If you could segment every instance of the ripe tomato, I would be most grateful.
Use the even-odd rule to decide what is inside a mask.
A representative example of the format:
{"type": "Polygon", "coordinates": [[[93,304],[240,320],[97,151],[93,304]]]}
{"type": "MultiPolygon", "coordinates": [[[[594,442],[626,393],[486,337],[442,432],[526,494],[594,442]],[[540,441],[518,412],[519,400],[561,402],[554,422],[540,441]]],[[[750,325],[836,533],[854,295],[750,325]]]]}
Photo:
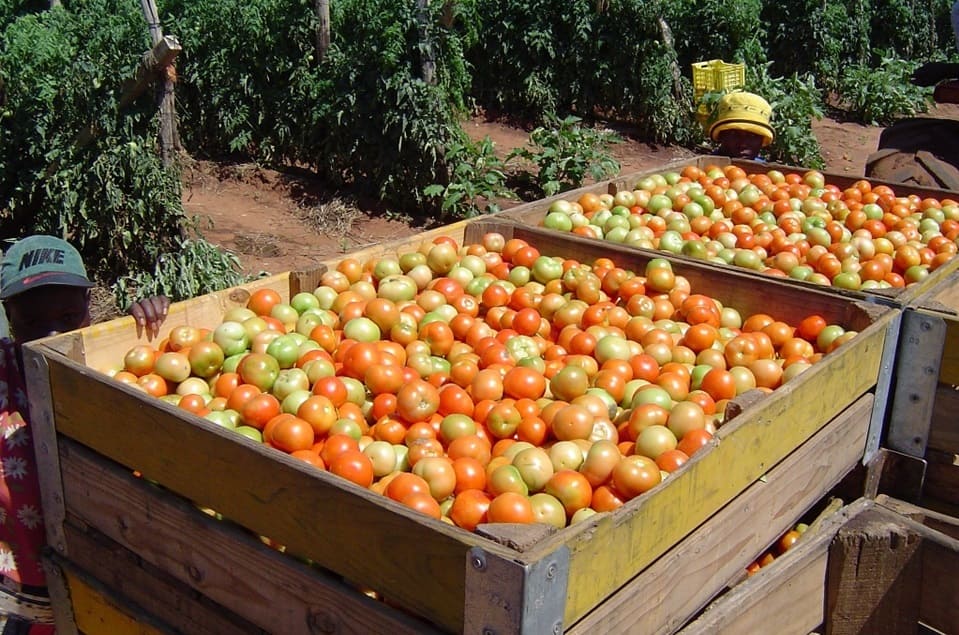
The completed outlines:
{"type": "Polygon", "coordinates": [[[288,453],[311,449],[315,441],[315,435],[313,427],[307,421],[295,416],[291,416],[282,420],[272,428],[270,436],[270,443],[275,447],[288,453]]]}
{"type": "Polygon", "coordinates": [[[464,490],[457,493],[449,510],[449,517],[455,525],[469,531],[474,531],[479,524],[488,522],[487,514],[492,500],[487,493],[478,488],[464,490]]]}
{"type": "Polygon", "coordinates": [[[347,449],[337,454],[329,464],[328,471],[367,489],[373,482],[373,467],[370,458],[357,449],[347,449]]]}
{"type": "Polygon", "coordinates": [[[487,511],[488,523],[520,523],[527,524],[535,521],[531,502],[527,496],[514,492],[505,492],[498,495],[491,501],[487,511]]]}

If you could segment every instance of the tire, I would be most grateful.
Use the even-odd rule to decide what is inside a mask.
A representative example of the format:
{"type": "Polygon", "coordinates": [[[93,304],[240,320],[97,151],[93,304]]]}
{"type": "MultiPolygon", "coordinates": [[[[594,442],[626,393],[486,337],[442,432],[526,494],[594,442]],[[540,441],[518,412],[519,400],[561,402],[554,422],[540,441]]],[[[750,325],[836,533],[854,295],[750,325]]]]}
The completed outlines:
{"type": "Polygon", "coordinates": [[[904,119],[885,129],[880,137],[878,150],[867,158],[865,175],[870,178],[902,183],[920,187],[936,187],[951,190],[959,190],[959,121],[925,118],[904,119]]]}

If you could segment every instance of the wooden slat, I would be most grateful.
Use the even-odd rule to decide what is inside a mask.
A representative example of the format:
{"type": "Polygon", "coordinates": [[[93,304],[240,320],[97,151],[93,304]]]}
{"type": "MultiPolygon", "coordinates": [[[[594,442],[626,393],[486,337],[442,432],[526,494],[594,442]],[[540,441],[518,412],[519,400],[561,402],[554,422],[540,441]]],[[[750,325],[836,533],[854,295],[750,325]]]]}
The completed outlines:
{"type": "Polygon", "coordinates": [[[679,631],[683,635],[713,635],[721,633],[775,633],[779,635],[807,635],[823,622],[825,607],[825,580],[830,543],[845,523],[872,506],[871,500],[859,499],[824,520],[811,536],[804,535],[799,544],[772,563],[733,588],[714,602],[695,620],[679,631]]]}
{"type": "Polygon", "coordinates": [[[544,552],[563,542],[570,550],[570,590],[566,613],[567,624],[576,621],[632,577],[774,466],[841,411],[849,394],[861,395],[875,384],[884,333],[881,328],[869,334],[868,330],[862,333],[861,349],[836,350],[830,363],[812,367],[795,385],[787,384],[722,428],[718,434],[719,443],[707,452],[698,453],[675,479],[670,479],[648,494],[632,501],[621,512],[577,525],[543,542],[544,552]]]}
{"type": "Polygon", "coordinates": [[[921,507],[904,501],[881,494],[876,497],[876,503],[893,512],[921,523],[936,531],[959,541],[959,517],[947,515],[925,507],[921,507]]]}
{"type": "MultiPolygon", "coordinates": [[[[314,560],[352,580],[358,580],[443,627],[458,631],[463,618],[464,566],[469,546],[481,543],[487,551],[505,553],[505,549],[462,530],[437,522],[369,491],[350,484],[326,472],[317,471],[283,453],[258,444],[162,402],[147,401],[142,394],[68,360],[50,358],[51,381],[58,431],[201,505],[212,508],[253,531],[269,537],[296,553],[314,560]],[[421,557],[421,546],[429,543],[429,557],[421,557]],[[103,404],[109,404],[109,416],[104,416],[103,404]]],[[[83,506],[83,496],[72,499],[75,506],[83,506]]]]}
{"type": "Polygon", "coordinates": [[[214,520],[186,501],[131,475],[129,471],[64,438],[61,447],[67,497],[86,501],[67,528],[71,561],[162,619],[173,624],[190,623],[193,633],[303,632],[310,626],[335,627],[337,633],[425,633],[431,628],[359,593],[356,589],[271,548],[232,523],[214,520]],[[105,533],[82,530],[85,525],[100,527],[105,533]]]}
{"type": "Polygon", "coordinates": [[[66,567],[64,571],[70,594],[76,627],[80,633],[88,635],[106,634],[115,635],[162,635],[170,633],[170,629],[142,616],[138,618],[125,611],[111,595],[109,591],[75,570],[66,567]]]}
{"type": "MultiPolygon", "coordinates": [[[[87,530],[69,522],[64,528],[72,558],[68,563],[109,591],[114,598],[114,603],[127,606],[125,613],[136,616],[148,613],[170,624],[190,624],[191,632],[197,635],[249,635],[263,633],[259,628],[243,622],[210,601],[205,601],[189,588],[141,559],[137,555],[106,539],[93,530],[87,530]]],[[[73,601],[75,613],[90,613],[88,619],[94,619],[94,610],[84,610],[79,602],[73,601]]],[[[97,613],[109,613],[103,606],[97,606],[97,613]]],[[[94,631],[82,628],[86,633],[107,632],[106,630],[94,631]]],[[[76,620],[81,621],[80,615],[76,615],[76,620]]]]}
{"type": "MultiPolygon", "coordinates": [[[[769,472],[761,482],[756,482],[606,601],[569,631],[570,635],[603,632],[671,633],[688,620],[752,561],[764,549],[794,525],[802,515],[858,464],[864,451],[873,399],[868,394],[836,418],[769,472]],[[796,488],[796,482],[804,483],[802,488],[796,488]]],[[[821,619],[822,577],[818,581],[820,610],[810,627],[817,626],[821,619]]]]}

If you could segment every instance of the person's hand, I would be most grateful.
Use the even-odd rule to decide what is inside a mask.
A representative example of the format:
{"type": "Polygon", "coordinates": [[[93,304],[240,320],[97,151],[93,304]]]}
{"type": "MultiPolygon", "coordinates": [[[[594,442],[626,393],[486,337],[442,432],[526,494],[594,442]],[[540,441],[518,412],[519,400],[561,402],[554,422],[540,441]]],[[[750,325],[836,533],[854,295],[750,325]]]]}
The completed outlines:
{"type": "Polygon", "coordinates": [[[927,62],[916,69],[910,79],[911,83],[924,87],[934,86],[939,82],[945,79],[954,79],[959,78],[959,64],[944,62],[927,62]]]}
{"type": "Polygon", "coordinates": [[[132,304],[129,311],[136,321],[137,335],[141,336],[145,330],[149,338],[157,337],[161,325],[167,317],[170,300],[164,296],[156,296],[139,301],[132,304]]]}

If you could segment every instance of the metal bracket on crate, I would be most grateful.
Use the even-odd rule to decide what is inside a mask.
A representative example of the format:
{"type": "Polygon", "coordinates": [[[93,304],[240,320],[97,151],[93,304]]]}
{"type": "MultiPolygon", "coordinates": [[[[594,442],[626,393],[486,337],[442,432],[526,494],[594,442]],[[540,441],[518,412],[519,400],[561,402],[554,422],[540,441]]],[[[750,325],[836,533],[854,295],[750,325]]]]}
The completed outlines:
{"type": "Polygon", "coordinates": [[[569,549],[563,546],[537,562],[525,563],[474,547],[468,552],[466,566],[464,632],[486,635],[505,635],[515,633],[533,633],[547,635],[559,635],[564,631],[563,620],[567,596],[569,561],[569,549]]]}
{"type": "Polygon", "coordinates": [[[902,313],[898,313],[887,327],[883,349],[880,361],[880,372],[875,394],[866,442],[862,465],[868,465],[880,448],[882,433],[891,394],[894,387],[893,383],[899,340],[899,336],[902,320],[902,313]]]}
{"type": "Polygon", "coordinates": [[[902,324],[891,410],[886,444],[889,448],[908,455],[921,458],[925,455],[944,345],[946,325],[942,318],[908,308],[903,312],[902,324]]]}

